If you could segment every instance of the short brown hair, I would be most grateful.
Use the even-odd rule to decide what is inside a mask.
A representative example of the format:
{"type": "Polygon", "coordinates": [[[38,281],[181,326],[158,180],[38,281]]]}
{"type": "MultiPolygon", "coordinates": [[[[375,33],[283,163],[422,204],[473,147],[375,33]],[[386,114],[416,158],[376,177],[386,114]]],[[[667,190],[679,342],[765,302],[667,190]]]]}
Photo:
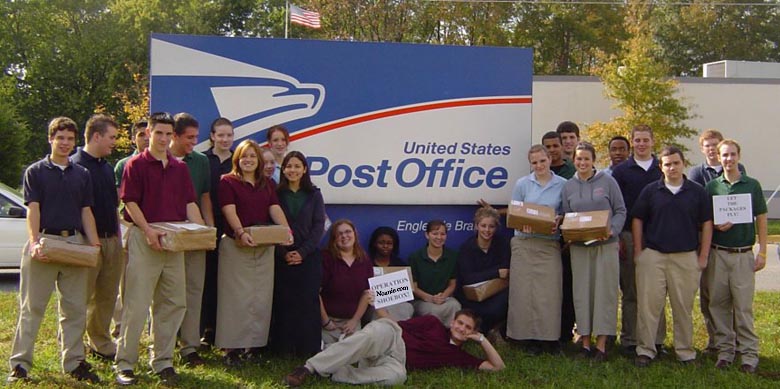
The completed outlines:
{"type": "Polygon", "coordinates": [[[651,139],[654,139],[654,136],[652,128],[648,125],[644,124],[641,124],[634,126],[631,131],[631,135],[632,141],[634,137],[636,132],[648,132],[650,135],[651,139]]]}
{"type": "Polygon", "coordinates": [[[177,113],[174,117],[174,133],[177,135],[182,135],[187,128],[193,127],[197,129],[199,128],[199,124],[197,120],[190,114],[185,112],[180,112],[182,113],[177,113]]]}
{"type": "Polygon", "coordinates": [[[682,160],[683,164],[685,164],[685,157],[681,149],[677,148],[679,147],[668,145],[670,146],[664,146],[661,150],[658,156],[659,162],[663,157],[672,156],[670,155],[678,154],[682,160]]]}
{"type": "Polygon", "coordinates": [[[721,147],[725,145],[731,145],[736,147],[737,148],[737,152],[741,155],[741,148],[737,141],[732,139],[724,139],[718,143],[717,148],[718,152],[720,152],[721,147]]]}
{"type": "Polygon", "coordinates": [[[97,133],[104,136],[108,130],[109,126],[113,127],[118,130],[118,125],[116,121],[110,116],[105,114],[95,114],[90,117],[87,122],[85,126],[85,138],[87,144],[96,132],[97,133]]]}
{"type": "Polygon", "coordinates": [[[724,139],[722,133],[717,130],[713,129],[707,129],[700,135],[699,140],[699,145],[701,146],[704,141],[704,140],[713,138],[718,140],[718,142],[722,141],[724,139]]]}
{"type": "Polygon", "coordinates": [[[481,319],[479,315],[474,311],[468,308],[464,308],[456,312],[453,318],[456,319],[461,315],[466,316],[470,318],[474,321],[474,330],[479,331],[481,324],[481,319]]]}
{"type": "Polygon", "coordinates": [[[58,131],[63,131],[63,130],[72,132],[76,135],[78,135],[78,131],[76,123],[71,119],[67,117],[61,116],[62,117],[57,117],[51,120],[48,125],[48,135],[51,140],[58,131]]]}

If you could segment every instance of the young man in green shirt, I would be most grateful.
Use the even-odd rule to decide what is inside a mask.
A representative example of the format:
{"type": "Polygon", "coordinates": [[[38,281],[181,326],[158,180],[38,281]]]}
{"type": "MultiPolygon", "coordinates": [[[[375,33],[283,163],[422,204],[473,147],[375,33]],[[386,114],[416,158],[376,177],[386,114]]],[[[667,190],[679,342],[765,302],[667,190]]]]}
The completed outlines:
{"type": "Polygon", "coordinates": [[[706,192],[711,196],[749,194],[754,222],[735,224],[729,221],[715,225],[712,241],[712,247],[706,272],[710,301],[709,306],[715,328],[715,341],[718,352],[717,369],[725,369],[733,362],[737,353],[741,355],[741,371],[750,374],[755,373],[759,361],[758,354],[759,339],[754,329],[754,321],[752,308],[755,285],[755,272],[763,269],[766,263],[767,237],[767,209],[760,183],[744,174],[739,170],[740,146],[735,140],[725,139],[718,144],[718,156],[723,167],[723,174],[706,184],[706,192]],[[752,249],[758,233],[759,251],[755,256],[752,249]]]}
{"type": "MultiPolygon", "coordinates": [[[[210,187],[211,183],[210,172],[210,165],[207,157],[203,154],[193,150],[198,140],[199,124],[193,116],[187,113],[180,113],[175,116],[174,134],[171,144],[170,150],[173,156],[186,164],[190,174],[197,198],[197,202],[203,219],[208,226],[214,226],[210,187]]],[[[187,307],[180,331],[180,353],[185,365],[196,366],[204,364],[203,359],[198,355],[197,350],[200,345],[200,321],[203,289],[205,280],[205,271],[206,251],[185,251],[186,288],[187,294],[187,307]]]]}

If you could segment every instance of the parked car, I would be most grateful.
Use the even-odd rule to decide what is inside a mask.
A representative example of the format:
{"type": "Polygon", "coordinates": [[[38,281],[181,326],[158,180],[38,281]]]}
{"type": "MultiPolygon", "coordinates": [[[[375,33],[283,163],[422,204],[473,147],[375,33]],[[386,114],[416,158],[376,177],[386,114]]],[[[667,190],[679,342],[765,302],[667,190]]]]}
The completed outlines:
{"type": "Polygon", "coordinates": [[[4,184],[0,183],[0,268],[19,268],[22,249],[27,239],[26,222],[27,208],[24,204],[23,197],[19,192],[4,184]]]}

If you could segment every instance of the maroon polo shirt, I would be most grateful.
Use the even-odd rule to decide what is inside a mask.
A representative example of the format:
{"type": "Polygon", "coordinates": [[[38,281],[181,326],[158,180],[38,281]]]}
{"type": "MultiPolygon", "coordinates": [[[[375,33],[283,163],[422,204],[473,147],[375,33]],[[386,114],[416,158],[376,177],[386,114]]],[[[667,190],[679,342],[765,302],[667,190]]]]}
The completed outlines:
{"type": "Polygon", "coordinates": [[[398,322],[402,330],[402,337],[404,341],[406,350],[406,365],[409,370],[422,369],[431,369],[443,367],[453,367],[471,369],[477,369],[483,361],[462,350],[459,346],[452,344],[449,330],[442,325],[439,319],[431,315],[426,315],[398,322]]]}
{"type": "MultiPolygon", "coordinates": [[[[120,197],[126,203],[134,202],[138,204],[147,222],[151,223],[156,222],[182,221],[187,220],[186,205],[197,201],[187,165],[173,157],[171,153],[167,153],[168,164],[164,168],[162,161],[157,160],[147,149],[128,160],[124,169],[120,189],[120,197]]],[[[124,216],[125,220],[133,222],[125,207],[124,216]]]]}
{"type": "Polygon", "coordinates": [[[368,278],[373,277],[373,263],[367,258],[355,260],[350,267],[340,258],[334,258],[327,250],[323,252],[323,270],[320,295],[325,309],[329,316],[350,320],[356,311],[363,292],[368,289],[368,278]]]}
{"type": "MultiPolygon", "coordinates": [[[[225,174],[220,178],[218,196],[220,209],[227,205],[235,205],[237,215],[243,227],[269,224],[271,220],[269,210],[272,205],[278,205],[279,201],[276,193],[274,184],[270,180],[266,180],[266,184],[262,187],[258,185],[253,185],[232,174],[225,174]]],[[[225,232],[229,237],[234,237],[234,232],[225,218],[224,227],[225,232]]]]}

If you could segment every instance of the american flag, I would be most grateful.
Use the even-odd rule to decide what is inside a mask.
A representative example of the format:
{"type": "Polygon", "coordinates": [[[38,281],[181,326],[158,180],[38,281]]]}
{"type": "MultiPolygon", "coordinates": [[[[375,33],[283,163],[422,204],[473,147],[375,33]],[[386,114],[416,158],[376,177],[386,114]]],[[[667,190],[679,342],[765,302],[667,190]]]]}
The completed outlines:
{"type": "Polygon", "coordinates": [[[320,20],[320,15],[318,12],[310,11],[300,8],[294,5],[290,4],[289,6],[290,16],[290,22],[298,24],[308,27],[317,29],[321,27],[320,20]]]}

